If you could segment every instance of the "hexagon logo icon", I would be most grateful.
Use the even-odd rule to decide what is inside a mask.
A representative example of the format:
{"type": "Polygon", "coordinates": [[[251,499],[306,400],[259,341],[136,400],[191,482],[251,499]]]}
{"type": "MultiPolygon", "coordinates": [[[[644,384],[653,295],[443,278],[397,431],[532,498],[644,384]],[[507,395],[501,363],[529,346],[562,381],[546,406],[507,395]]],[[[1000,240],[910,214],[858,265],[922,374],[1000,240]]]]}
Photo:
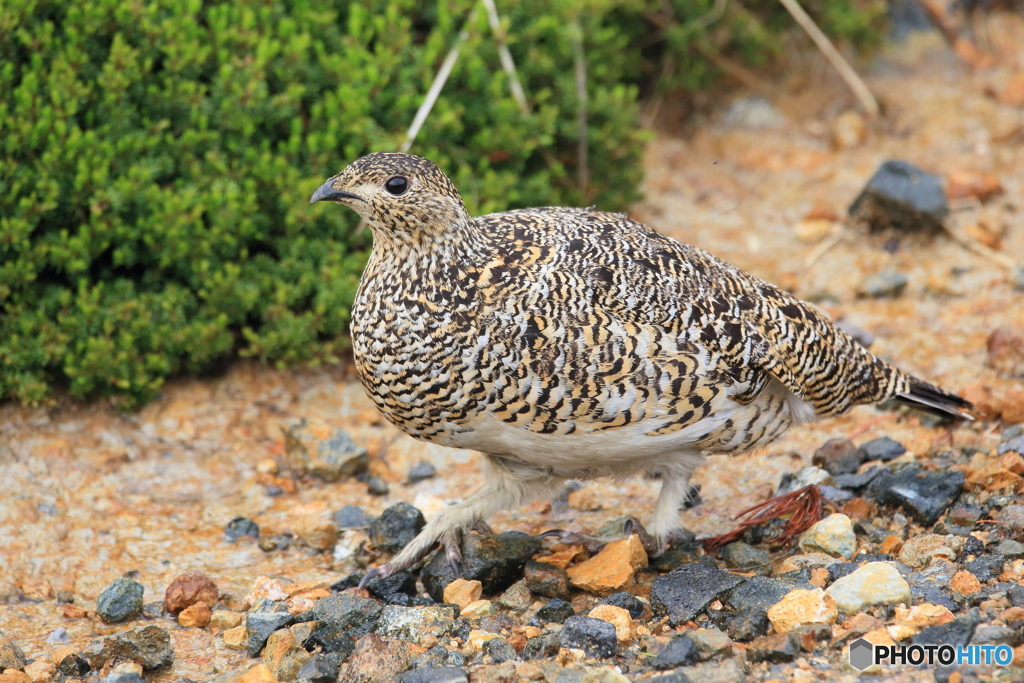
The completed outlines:
{"type": "Polygon", "coordinates": [[[858,670],[862,671],[870,666],[874,663],[874,645],[870,642],[863,638],[859,638],[850,644],[849,649],[849,661],[851,665],[858,670]]]}

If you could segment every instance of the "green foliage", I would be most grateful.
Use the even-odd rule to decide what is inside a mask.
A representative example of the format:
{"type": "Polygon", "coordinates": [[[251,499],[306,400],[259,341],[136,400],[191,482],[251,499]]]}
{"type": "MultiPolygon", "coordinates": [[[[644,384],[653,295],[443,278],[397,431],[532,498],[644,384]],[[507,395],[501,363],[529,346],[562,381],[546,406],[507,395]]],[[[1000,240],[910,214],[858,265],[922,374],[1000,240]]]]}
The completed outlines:
{"type": "MultiPolygon", "coordinates": [[[[637,89],[671,58],[678,62],[668,82],[704,86],[716,72],[691,48],[694,40],[711,40],[718,50],[753,45],[751,59],[771,52],[771,32],[730,11],[709,31],[687,33],[684,22],[660,27],[649,20],[665,3],[653,0],[503,0],[498,3],[531,110],[523,115],[512,97],[484,11],[475,0],[220,0],[79,0],[6,0],[0,7],[0,398],[42,403],[55,385],[67,386],[74,396],[118,395],[126,406],[153,396],[167,376],[200,370],[235,353],[280,364],[333,362],[344,346],[351,302],[369,243],[350,212],[307,204],[308,196],[324,179],[369,150],[395,150],[460,29],[469,31],[459,61],[411,151],[433,159],[454,178],[472,212],[487,212],[528,205],[590,204],[614,211],[637,199],[643,133],[637,128],[637,89]],[[587,67],[590,184],[584,194],[577,183],[577,109],[573,39],[577,17],[583,34],[587,67]]],[[[856,38],[866,25],[847,0],[817,0],[828,28],[856,38]]],[[[715,0],[670,0],[678,17],[698,16],[713,7],[715,0]]]]}

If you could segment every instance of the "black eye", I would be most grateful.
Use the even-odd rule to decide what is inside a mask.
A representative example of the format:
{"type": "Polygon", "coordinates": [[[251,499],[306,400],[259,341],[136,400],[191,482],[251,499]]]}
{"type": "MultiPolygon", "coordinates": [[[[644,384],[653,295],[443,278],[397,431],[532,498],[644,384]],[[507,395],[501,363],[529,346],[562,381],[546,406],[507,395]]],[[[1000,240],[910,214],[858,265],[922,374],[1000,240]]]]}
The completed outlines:
{"type": "Polygon", "coordinates": [[[385,182],[385,187],[388,192],[396,196],[404,194],[408,188],[408,181],[405,177],[399,176],[394,176],[385,182]]]}

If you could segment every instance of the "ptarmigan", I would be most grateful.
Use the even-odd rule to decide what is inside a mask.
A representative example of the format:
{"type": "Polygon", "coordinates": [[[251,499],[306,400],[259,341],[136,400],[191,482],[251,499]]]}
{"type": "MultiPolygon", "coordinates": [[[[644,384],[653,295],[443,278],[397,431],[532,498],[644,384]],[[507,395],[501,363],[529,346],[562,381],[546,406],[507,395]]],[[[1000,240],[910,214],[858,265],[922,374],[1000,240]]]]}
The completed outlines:
{"type": "Polygon", "coordinates": [[[356,370],[366,391],[388,420],[416,439],[484,452],[486,485],[480,492],[438,514],[390,563],[373,569],[365,580],[410,567],[441,541],[457,563],[460,534],[494,512],[555,491],[564,480],[642,474],[661,476],[662,486],[649,531],[662,540],[679,526],[678,513],[690,476],[706,453],[741,453],[765,445],[794,425],[842,413],[854,405],[895,399],[963,419],[967,401],[909,375],[874,356],[808,304],[704,252],[664,236],[619,214],[572,208],[533,208],[471,218],[451,181],[430,161],[406,154],[375,153],[360,158],[320,187],[310,201],[331,200],[354,209],[373,230],[374,245],[352,309],[351,333],[356,370]]]}

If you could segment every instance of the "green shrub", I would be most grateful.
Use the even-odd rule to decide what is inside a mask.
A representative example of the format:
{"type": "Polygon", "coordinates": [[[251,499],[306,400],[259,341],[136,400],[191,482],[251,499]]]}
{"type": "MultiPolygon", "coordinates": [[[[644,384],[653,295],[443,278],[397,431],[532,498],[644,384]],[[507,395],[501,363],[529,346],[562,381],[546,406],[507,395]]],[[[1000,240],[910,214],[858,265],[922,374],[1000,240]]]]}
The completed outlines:
{"type": "MultiPolygon", "coordinates": [[[[350,212],[307,206],[308,196],[325,178],[368,150],[396,149],[459,30],[470,31],[460,59],[412,151],[433,159],[452,176],[472,211],[486,212],[527,205],[594,203],[604,209],[622,209],[637,198],[643,133],[637,128],[637,87],[655,62],[675,53],[696,66],[677,70],[674,82],[686,84],[713,73],[690,54],[689,37],[671,33],[657,48],[640,46],[653,27],[644,16],[656,0],[504,0],[499,4],[532,111],[524,116],[511,96],[483,10],[472,0],[301,0],[285,3],[268,0],[78,0],[4,0],[0,12],[0,397],[35,403],[46,400],[52,387],[66,385],[74,396],[119,395],[124,406],[153,396],[167,376],[200,370],[234,353],[280,364],[332,362],[343,348],[351,302],[369,243],[350,212]],[[585,195],[576,182],[577,104],[571,31],[577,15],[583,30],[588,68],[590,184],[585,195]]],[[[714,5],[711,0],[674,0],[677,16],[697,15],[714,5]]],[[[709,39],[727,48],[742,34],[724,24],[709,39]]],[[[861,26],[848,11],[842,30],[853,36],[861,26]]],[[[770,53],[769,40],[754,52],[770,53]]]]}

